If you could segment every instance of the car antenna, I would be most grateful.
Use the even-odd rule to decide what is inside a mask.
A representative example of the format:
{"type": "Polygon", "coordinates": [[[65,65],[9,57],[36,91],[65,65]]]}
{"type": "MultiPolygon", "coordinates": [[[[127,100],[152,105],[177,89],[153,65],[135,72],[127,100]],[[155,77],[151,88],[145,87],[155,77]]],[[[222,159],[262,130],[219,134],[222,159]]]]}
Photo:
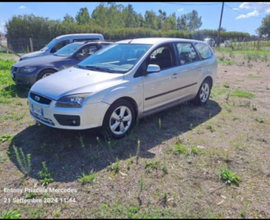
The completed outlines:
{"type": "Polygon", "coordinates": [[[139,34],[135,35],[135,37],[131,39],[128,43],[128,44],[132,43],[130,42],[135,39],[138,35],[139,34]]]}

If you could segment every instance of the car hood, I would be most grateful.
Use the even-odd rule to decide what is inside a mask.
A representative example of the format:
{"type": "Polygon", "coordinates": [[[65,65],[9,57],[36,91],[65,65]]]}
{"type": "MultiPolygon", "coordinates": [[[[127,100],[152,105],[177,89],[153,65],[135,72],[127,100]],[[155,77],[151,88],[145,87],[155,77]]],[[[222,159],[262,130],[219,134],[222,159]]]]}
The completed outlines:
{"type": "Polygon", "coordinates": [[[26,54],[22,56],[21,55],[21,59],[26,59],[35,57],[44,56],[45,54],[45,50],[39,50],[41,51],[37,51],[26,54]]]}
{"type": "Polygon", "coordinates": [[[98,92],[99,91],[110,86],[115,85],[123,81],[123,74],[119,74],[102,72],[87,70],[73,67],[65,69],[49,76],[38,81],[31,87],[31,92],[33,92],[47,97],[56,100],[64,96],[74,94],[98,92]]]}
{"type": "Polygon", "coordinates": [[[31,59],[27,59],[20,61],[13,65],[16,67],[24,67],[39,66],[43,66],[49,63],[60,61],[64,59],[66,59],[66,57],[55,56],[50,54],[45,56],[32,58],[31,59]]]}

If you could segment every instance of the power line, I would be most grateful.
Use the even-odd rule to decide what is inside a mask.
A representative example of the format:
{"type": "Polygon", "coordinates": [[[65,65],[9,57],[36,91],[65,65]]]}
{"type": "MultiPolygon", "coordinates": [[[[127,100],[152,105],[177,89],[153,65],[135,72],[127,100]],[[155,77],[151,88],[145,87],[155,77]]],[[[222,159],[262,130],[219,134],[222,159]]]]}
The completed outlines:
{"type": "Polygon", "coordinates": [[[187,3],[181,3],[169,2],[165,2],[169,4],[182,5],[211,5],[209,6],[213,5],[217,5],[220,3],[211,3],[207,4],[203,3],[197,3],[193,4],[187,3]]]}
{"type": "MultiPolygon", "coordinates": [[[[238,11],[233,9],[233,8],[230,7],[225,4],[226,7],[234,11],[235,12],[236,12],[242,15],[246,15],[248,14],[244,14],[238,11]]],[[[262,17],[256,17],[252,16],[248,18],[252,18],[263,19],[262,17]]]]}
{"type": "MultiPolygon", "coordinates": [[[[196,3],[192,4],[188,3],[179,3],[169,2],[165,2],[169,4],[181,5],[185,6],[183,5],[204,5],[208,6],[217,5],[220,3],[208,3],[210,4],[202,3],[196,3]]],[[[248,15],[235,10],[229,6],[225,4],[224,4],[226,7],[232,10],[237,13],[241,14],[242,15],[248,15]]],[[[248,18],[264,19],[262,17],[258,17],[251,16],[251,17],[248,18]]]]}

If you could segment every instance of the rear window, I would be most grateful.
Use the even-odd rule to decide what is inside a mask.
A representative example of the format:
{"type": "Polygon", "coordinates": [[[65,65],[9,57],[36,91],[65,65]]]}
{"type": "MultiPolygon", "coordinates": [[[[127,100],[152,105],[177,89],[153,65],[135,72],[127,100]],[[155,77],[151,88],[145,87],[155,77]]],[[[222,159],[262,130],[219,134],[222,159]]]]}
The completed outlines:
{"type": "Polygon", "coordinates": [[[213,55],[211,50],[208,45],[200,43],[195,43],[195,45],[194,43],[195,47],[199,53],[203,60],[204,59],[208,59],[212,57],[212,55],[213,55]]]}

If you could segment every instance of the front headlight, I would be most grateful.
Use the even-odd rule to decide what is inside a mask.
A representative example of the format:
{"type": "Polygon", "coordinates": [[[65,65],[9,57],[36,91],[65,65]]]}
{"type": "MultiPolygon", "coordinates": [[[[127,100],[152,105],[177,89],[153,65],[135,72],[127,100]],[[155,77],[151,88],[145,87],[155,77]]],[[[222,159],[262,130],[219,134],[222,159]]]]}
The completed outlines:
{"type": "Polygon", "coordinates": [[[36,67],[22,67],[24,68],[20,68],[19,72],[24,73],[29,73],[34,71],[35,69],[36,71],[36,67]]]}
{"type": "Polygon", "coordinates": [[[91,93],[85,93],[83,94],[78,94],[65,96],[59,99],[56,103],[56,107],[68,107],[77,108],[81,108],[85,100],[91,93]]]}

